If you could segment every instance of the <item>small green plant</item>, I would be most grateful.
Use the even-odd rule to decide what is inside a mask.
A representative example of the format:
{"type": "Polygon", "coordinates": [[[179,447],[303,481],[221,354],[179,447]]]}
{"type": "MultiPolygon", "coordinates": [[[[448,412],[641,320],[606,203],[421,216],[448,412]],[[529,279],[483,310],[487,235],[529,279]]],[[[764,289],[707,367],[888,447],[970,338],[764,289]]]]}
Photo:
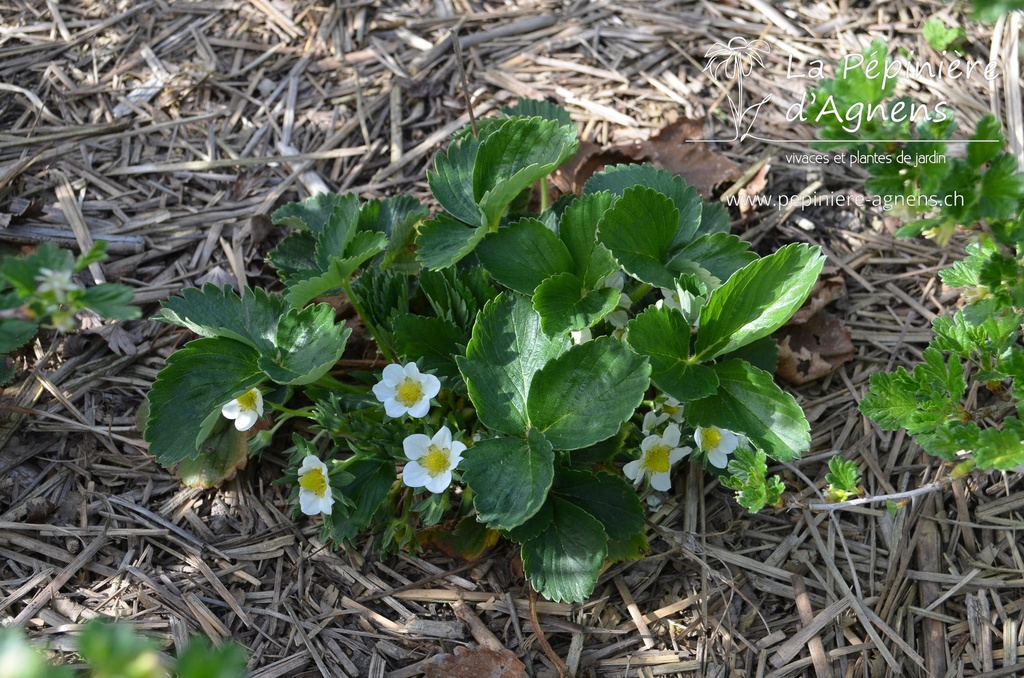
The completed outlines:
{"type": "Polygon", "coordinates": [[[0,678],[67,678],[78,675],[84,675],[90,678],[214,678],[239,678],[246,673],[246,658],[244,650],[237,645],[229,644],[221,648],[214,648],[204,639],[193,639],[177,659],[167,667],[162,662],[153,642],[135,633],[130,626],[93,621],[85,625],[77,638],[78,652],[86,673],[77,672],[80,666],[53,665],[27,640],[19,628],[0,629],[0,678]]]}
{"type": "Polygon", "coordinates": [[[833,502],[844,502],[864,493],[859,484],[860,480],[860,473],[856,463],[852,461],[846,460],[836,455],[828,462],[829,471],[824,478],[828,484],[826,491],[826,498],[833,502]]]}
{"type": "Polygon", "coordinates": [[[382,551],[417,547],[424,533],[436,542],[443,530],[462,553],[475,553],[501,535],[520,545],[526,576],[548,598],[581,601],[591,593],[605,562],[640,557],[645,551],[643,506],[636,490],[669,491],[673,466],[688,454],[712,471],[728,476],[730,459],[756,449],[762,472],[746,474],[739,501],[752,510],[777,502],[782,483],[764,476],[765,458],[792,460],[809,447],[809,426],[797,402],[772,381],[777,351],[769,337],[805,300],[824,262],[818,249],[795,243],[762,258],[731,233],[724,208],[707,204],[680,178],[646,165],[610,167],[590,178],[582,193],[549,201],[545,178],[577,151],[576,131],[565,111],[544,102],[524,101],[459,133],[437,157],[427,181],[442,210],[434,214],[406,195],[360,204],[354,195],[320,195],[280,208],[272,219],[295,230],[269,256],[285,287],[281,296],[257,290],[190,289],[166,302],[158,317],[201,335],[171,356],[148,396],[150,452],[164,465],[212,463],[203,443],[230,416],[239,434],[264,421],[253,442],[261,446],[293,417],[312,421],[292,436],[290,482],[300,512],[322,518],[323,536],[340,546],[369,528],[382,551]],[[338,296],[351,305],[388,364],[380,374],[339,370],[351,332],[323,299],[338,296]],[[539,210],[529,211],[533,186],[540,186],[539,210]]]}
{"type": "Polygon", "coordinates": [[[84,288],[74,280],[75,275],[90,265],[106,258],[105,243],[99,240],[91,251],[76,258],[51,243],[44,243],[33,253],[23,257],[5,256],[0,262],[0,386],[7,383],[15,376],[15,370],[8,364],[7,355],[28,343],[40,329],[53,329],[67,333],[75,328],[74,315],[88,308],[107,318],[130,319],[139,317],[140,311],[131,305],[133,293],[130,287],[118,284],[105,283],[84,288]]]}
{"type": "Polygon", "coordinates": [[[940,53],[950,50],[959,55],[963,54],[961,47],[967,40],[966,30],[962,27],[949,27],[940,18],[934,17],[926,22],[922,31],[923,36],[931,48],[940,53]]]}
{"type": "MultiPolygon", "coordinates": [[[[1024,179],[1013,156],[1005,152],[999,123],[991,116],[983,117],[966,146],[964,157],[946,157],[947,143],[956,127],[950,110],[915,123],[893,121],[891,113],[901,101],[908,110],[915,104],[906,97],[891,99],[896,80],[883,85],[887,61],[885,45],[877,40],[865,50],[863,68],[846,74],[845,78],[823,82],[815,94],[839,100],[839,114],[814,118],[823,127],[821,135],[869,158],[863,165],[872,175],[865,186],[885,199],[887,205],[900,205],[909,223],[896,232],[904,238],[921,234],[945,244],[959,228],[971,235],[967,257],[938,273],[947,286],[961,289],[965,305],[951,316],[937,317],[932,323],[936,336],[922,354],[923,361],[912,368],[871,374],[869,391],[859,408],[885,430],[904,428],[925,451],[957,465],[954,476],[974,468],[1008,470],[1024,464],[1024,426],[1020,419],[1024,389],[1024,351],[1019,344],[1024,311],[1024,179]],[[841,112],[859,105],[890,112],[856,130],[849,130],[841,112]],[[978,397],[967,399],[973,381],[978,397]],[[859,135],[884,142],[860,142],[859,135]]],[[[830,481],[845,492],[851,491],[849,485],[830,481]]],[[[842,475],[832,468],[832,475],[841,482],[842,475]]]]}

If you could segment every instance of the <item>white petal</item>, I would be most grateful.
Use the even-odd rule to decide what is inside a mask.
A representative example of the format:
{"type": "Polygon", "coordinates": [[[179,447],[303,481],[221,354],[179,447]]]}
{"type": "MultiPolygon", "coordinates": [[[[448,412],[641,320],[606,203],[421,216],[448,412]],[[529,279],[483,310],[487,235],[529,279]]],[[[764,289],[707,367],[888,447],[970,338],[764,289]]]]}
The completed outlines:
{"type": "Polygon", "coordinates": [[[431,440],[431,443],[441,449],[450,449],[452,444],[452,435],[447,426],[442,426],[431,440]]]}
{"type": "MultiPolygon", "coordinates": [[[[464,451],[466,451],[467,447],[465,444],[459,441],[452,441],[450,449],[452,459],[457,459],[461,460],[461,456],[464,451]]],[[[453,462],[454,467],[455,462],[453,462]]]]}
{"type": "Polygon", "coordinates": [[[300,489],[299,494],[299,498],[300,508],[303,513],[307,515],[316,515],[320,513],[319,506],[319,498],[312,492],[308,490],[300,489]]]}
{"type": "Polygon", "coordinates": [[[405,371],[400,364],[390,364],[383,369],[382,374],[382,382],[388,386],[395,387],[405,379],[405,371]]]}
{"type": "Polygon", "coordinates": [[[375,384],[372,388],[373,393],[378,400],[383,403],[389,399],[393,399],[397,394],[397,389],[393,386],[387,384],[382,381],[375,384]]]}
{"type": "Polygon", "coordinates": [[[670,424],[665,430],[662,436],[662,442],[669,447],[673,448],[677,446],[680,438],[680,432],[678,426],[675,424],[670,424]]]}
{"type": "Polygon", "coordinates": [[[726,468],[728,464],[728,455],[720,451],[720,449],[712,450],[708,455],[708,460],[711,465],[717,468],[726,468]]]}
{"type": "Polygon", "coordinates": [[[327,514],[331,514],[333,509],[334,499],[330,495],[328,489],[328,493],[323,497],[317,499],[316,503],[320,513],[327,514]]]}
{"type": "Polygon", "coordinates": [[[450,471],[445,471],[432,478],[425,484],[425,488],[432,493],[440,493],[446,490],[451,483],[452,475],[450,471]]]}
{"type": "Polygon", "coordinates": [[[649,448],[655,445],[661,444],[661,436],[655,435],[648,435],[641,443],[641,449],[645,454],[649,448]]]}
{"type": "Polygon", "coordinates": [[[428,400],[438,395],[441,387],[441,384],[439,380],[435,375],[423,374],[420,378],[424,396],[428,400]]]}
{"type": "Polygon", "coordinates": [[[650,474],[650,486],[656,490],[663,491],[667,491],[671,489],[671,480],[669,472],[659,472],[650,474]]]}
{"type": "Polygon", "coordinates": [[[406,437],[403,441],[403,447],[406,457],[411,460],[416,460],[426,455],[431,441],[429,437],[423,434],[413,434],[406,437]]]}
{"type": "Polygon", "coordinates": [[[404,373],[406,377],[416,381],[420,381],[420,372],[418,366],[415,362],[412,362],[407,364],[404,368],[404,373]]]}
{"type": "Polygon", "coordinates": [[[322,462],[319,458],[314,455],[307,455],[303,460],[299,468],[299,475],[302,476],[315,469],[321,470],[326,479],[327,473],[327,469],[326,464],[322,462]]]}
{"type": "Polygon", "coordinates": [[[430,402],[428,398],[423,397],[419,400],[410,408],[408,408],[408,415],[415,418],[422,418],[429,412],[430,402]]]}
{"type": "Polygon", "coordinates": [[[235,426],[238,431],[247,431],[256,423],[258,416],[254,410],[242,410],[235,420],[235,426]]]}
{"type": "Polygon", "coordinates": [[[733,432],[722,429],[720,431],[722,437],[719,446],[719,450],[727,454],[733,453],[738,445],[739,440],[737,435],[733,432]]]}
{"type": "Polygon", "coordinates": [[[645,433],[650,433],[650,431],[658,425],[658,415],[652,411],[645,414],[642,424],[642,431],[645,433]]]}
{"type": "Polygon", "coordinates": [[[424,487],[431,479],[429,473],[414,460],[406,464],[402,472],[403,483],[407,486],[412,487],[424,487]]]}
{"type": "Polygon", "coordinates": [[[400,418],[408,412],[408,409],[393,399],[389,399],[384,402],[385,411],[388,416],[394,418],[400,418]]]}
{"type": "Polygon", "coordinates": [[[694,434],[694,439],[698,447],[702,451],[704,451],[703,433],[704,429],[700,427],[697,427],[694,434]]]}
{"type": "Polygon", "coordinates": [[[642,468],[643,460],[641,459],[631,461],[624,465],[623,470],[624,475],[631,480],[638,480],[638,476],[642,468]]]}
{"type": "Polygon", "coordinates": [[[692,452],[692,448],[688,447],[674,448],[670,453],[669,458],[670,465],[676,463],[680,460],[687,456],[692,452]]]}
{"type": "Polygon", "coordinates": [[[224,417],[230,419],[235,419],[241,411],[241,406],[237,400],[233,400],[223,405],[221,412],[224,417]]]}

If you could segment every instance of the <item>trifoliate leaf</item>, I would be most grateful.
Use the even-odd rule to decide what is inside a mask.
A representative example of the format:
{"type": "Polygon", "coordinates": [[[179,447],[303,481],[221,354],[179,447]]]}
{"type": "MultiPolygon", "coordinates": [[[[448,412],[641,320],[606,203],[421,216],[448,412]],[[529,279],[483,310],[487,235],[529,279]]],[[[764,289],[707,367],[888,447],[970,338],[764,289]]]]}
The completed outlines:
{"type": "Polygon", "coordinates": [[[275,211],[271,216],[273,223],[297,228],[306,229],[317,235],[321,234],[329,222],[336,207],[345,203],[350,203],[356,197],[350,194],[342,195],[330,193],[319,193],[301,202],[295,202],[287,204],[275,211]]]}
{"type": "Polygon", "coordinates": [[[474,492],[474,503],[479,519],[493,529],[509,530],[522,524],[536,513],[544,503],[554,477],[554,453],[549,443],[537,429],[531,429],[526,438],[497,438],[480,441],[466,451],[460,466],[465,482],[474,492]]]}
{"type": "Polygon", "coordinates": [[[652,381],[662,390],[682,402],[687,402],[705,397],[715,392],[718,386],[718,377],[711,368],[691,360],[690,339],[690,327],[679,312],[666,307],[659,309],[652,306],[629,322],[626,339],[632,349],[650,360],[652,381]]]}
{"type": "Polygon", "coordinates": [[[316,297],[325,295],[332,291],[342,288],[361,265],[386,248],[388,239],[381,233],[371,232],[361,232],[355,234],[347,244],[344,256],[336,256],[328,260],[325,268],[315,275],[307,278],[297,277],[289,280],[285,299],[291,307],[300,308],[316,297]]]}
{"type": "MultiPolygon", "coordinates": [[[[606,191],[616,196],[623,196],[627,189],[638,186],[649,188],[669,198],[677,211],[678,223],[671,246],[677,248],[689,242],[699,233],[709,233],[721,228],[721,213],[703,204],[695,188],[686,183],[682,178],[664,169],[658,169],[648,164],[627,164],[607,167],[587,180],[583,190],[584,197],[602,191],[606,191]],[[711,222],[705,225],[702,221],[706,209],[711,222]]],[[[728,230],[728,217],[726,212],[724,230],[728,230]]]]}
{"type": "Polygon", "coordinates": [[[435,170],[427,172],[428,183],[433,196],[444,209],[456,219],[473,227],[484,226],[484,220],[474,195],[473,176],[474,167],[480,146],[479,141],[470,134],[451,143],[446,151],[439,151],[434,158],[435,170]]]}
{"type": "Polygon", "coordinates": [[[488,233],[486,226],[469,227],[443,213],[435,216],[435,218],[422,224],[416,239],[417,259],[425,268],[437,270],[449,267],[470,253],[488,233]]]}

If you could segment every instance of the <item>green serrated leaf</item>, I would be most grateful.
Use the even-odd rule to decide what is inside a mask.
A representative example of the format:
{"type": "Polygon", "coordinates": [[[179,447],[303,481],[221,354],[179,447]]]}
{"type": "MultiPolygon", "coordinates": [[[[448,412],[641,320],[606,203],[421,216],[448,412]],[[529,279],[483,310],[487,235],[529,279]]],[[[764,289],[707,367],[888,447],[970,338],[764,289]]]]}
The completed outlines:
{"type": "Polygon", "coordinates": [[[810,446],[809,425],[802,410],[792,395],[781,390],[774,382],[770,374],[741,360],[729,360],[712,366],[721,384],[714,395],[687,404],[685,410],[688,421],[695,426],[708,427],[713,426],[746,435],[755,445],[771,457],[783,461],[789,461],[800,456],[810,446]]]}
{"type": "Polygon", "coordinates": [[[1000,430],[989,428],[980,431],[976,447],[973,451],[975,460],[979,469],[984,470],[993,469],[1001,471],[1011,471],[1024,464],[1024,447],[1019,432],[1007,429],[1000,430]]]}
{"type": "Polygon", "coordinates": [[[437,270],[449,267],[473,251],[488,232],[486,226],[470,227],[444,214],[438,214],[433,220],[423,223],[416,239],[417,250],[417,258],[422,265],[428,269],[437,270]]]}
{"type": "Polygon", "coordinates": [[[718,389],[718,378],[713,370],[692,360],[690,348],[690,327],[679,312],[666,307],[659,309],[652,306],[628,323],[626,340],[634,351],[649,358],[651,369],[651,380],[662,390],[683,403],[709,396],[718,389]]]}
{"type": "Polygon", "coordinates": [[[457,361],[480,420],[490,429],[515,436],[522,436],[532,424],[527,409],[527,403],[535,373],[551,360],[562,354],[568,349],[571,340],[566,336],[551,337],[543,332],[539,316],[527,300],[520,296],[503,293],[486,305],[477,318],[465,358],[459,357],[457,361]]]}
{"type": "Polygon", "coordinates": [[[576,153],[579,145],[574,126],[564,126],[555,121],[535,118],[510,118],[480,144],[473,168],[473,195],[487,225],[493,231],[510,203],[524,190],[537,181],[545,177],[567,161],[576,153]]]}
{"type": "Polygon", "coordinates": [[[262,355],[258,362],[260,368],[274,381],[280,384],[295,385],[309,384],[319,379],[333,367],[344,351],[351,329],[341,324],[335,324],[335,311],[329,304],[323,303],[303,309],[291,309],[281,317],[276,330],[275,342],[278,355],[262,355]]]}
{"type": "Polygon", "coordinates": [[[995,23],[1000,17],[1014,10],[1024,10],[1024,0],[974,0],[971,4],[972,8],[971,14],[971,18],[975,20],[991,24],[995,23]]]}
{"type": "Polygon", "coordinates": [[[619,268],[617,263],[609,250],[597,241],[597,226],[604,214],[616,198],[610,192],[597,192],[573,200],[565,209],[558,223],[558,234],[568,251],[575,265],[573,271],[582,281],[587,290],[594,288],[619,268]]]}
{"type": "Polygon", "coordinates": [[[343,287],[362,264],[385,249],[387,245],[387,239],[382,233],[370,232],[361,232],[354,235],[346,245],[347,249],[344,257],[336,257],[328,261],[325,268],[317,275],[301,279],[297,278],[289,281],[285,299],[291,307],[300,308],[313,299],[343,287]]]}
{"type": "Polygon", "coordinates": [[[81,254],[76,258],[73,267],[73,271],[77,273],[87,268],[90,264],[102,261],[107,258],[107,241],[97,239],[89,251],[81,254]]]}
{"type": "Polygon", "coordinates": [[[935,50],[939,52],[945,51],[954,45],[965,40],[967,36],[965,30],[961,27],[948,27],[940,18],[934,17],[925,22],[921,33],[929,45],[935,50]]]}
{"type": "Polygon", "coordinates": [[[870,375],[870,391],[864,397],[859,406],[861,412],[872,419],[884,430],[895,430],[909,423],[911,416],[918,410],[918,401],[916,395],[918,388],[917,381],[902,367],[891,373],[877,372],[870,375]]]}
{"type": "MultiPolygon", "coordinates": [[[[617,196],[622,196],[627,189],[637,186],[642,186],[653,190],[669,198],[677,210],[678,223],[672,242],[672,248],[677,248],[693,239],[700,232],[708,232],[712,229],[721,228],[720,220],[721,214],[713,215],[714,224],[702,224],[702,219],[708,206],[703,204],[695,188],[686,183],[682,178],[666,170],[656,168],[648,164],[611,165],[593,176],[584,184],[583,195],[587,196],[597,192],[606,191],[617,196]]],[[[728,218],[726,213],[726,230],[728,230],[728,218]]],[[[716,210],[710,209],[709,214],[716,210]]]]}
{"type": "Polygon", "coordinates": [[[625,190],[620,198],[604,214],[598,226],[599,239],[626,271],[643,282],[670,289],[674,287],[676,277],[665,268],[673,254],[671,249],[675,241],[678,227],[678,211],[671,199],[655,190],[641,186],[634,186],[625,190]]]}
{"type": "Polygon", "coordinates": [[[335,208],[351,198],[347,195],[341,195],[330,193],[320,193],[310,197],[303,201],[286,204],[274,212],[271,217],[273,223],[298,228],[306,229],[317,235],[321,234],[330,221],[335,208]]]}
{"type": "Polygon", "coordinates": [[[286,283],[295,278],[309,278],[316,274],[317,268],[315,256],[316,238],[310,231],[297,231],[284,239],[268,256],[269,263],[277,270],[279,278],[286,283]]]}
{"type": "Polygon", "coordinates": [[[757,254],[749,250],[750,243],[743,241],[737,236],[726,233],[715,233],[699,237],[680,250],[667,264],[667,268],[676,274],[690,273],[691,264],[695,264],[709,273],[716,279],[715,286],[726,280],[737,271],[758,259],[757,254]]]}
{"type": "Polygon", "coordinates": [[[11,352],[21,347],[30,341],[35,335],[38,330],[38,324],[31,321],[16,319],[0,319],[0,356],[11,352]]]}
{"type": "Polygon", "coordinates": [[[573,270],[573,260],[562,241],[538,219],[524,218],[487,235],[476,247],[476,254],[482,264],[500,284],[523,294],[532,295],[539,284],[551,276],[573,270]]]}
{"type": "Polygon", "coordinates": [[[647,362],[611,337],[602,337],[574,347],[562,355],[551,360],[536,373],[531,383],[528,401],[529,420],[540,429],[556,450],[574,450],[594,444],[615,434],[620,424],[633,414],[649,384],[650,367],[647,362]]]}
{"type": "Polygon", "coordinates": [[[582,509],[563,499],[551,498],[552,520],[545,530],[536,537],[523,544],[521,552],[525,574],[535,589],[549,600],[581,603],[592,593],[607,553],[607,537],[599,520],[582,509]]]}
{"type": "Polygon", "coordinates": [[[1003,150],[1005,139],[1001,132],[1001,123],[991,114],[985,116],[978,122],[975,133],[971,138],[967,146],[967,160],[969,165],[976,169],[995,158],[1003,150]]]}
{"type": "Polygon", "coordinates": [[[769,335],[788,320],[808,296],[826,260],[818,249],[802,244],[794,243],[742,268],[720,287],[711,293],[700,314],[700,324],[695,341],[695,353],[703,360],[714,358],[769,335]]]}
{"type": "Polygon", "coordinates": [[[334,465],[340,482],[332,483],[332,492],[336,499],[327,529],[331,538],[339,543],[349,542],[360,534],[368,525],[387,498],[389,492],[396,479],[396,470],[393,462],[357,455],[334,465]],[[337,497],[345,497],[350,501],[338,501],[337,497]]]}
{"type": "Polygon", "coordinates": [[[536,513],[544,503],[554,477],[554,453],[551,446],[538,430],[531,429],[526,438],[499,438],[484,440],[475,444],[466,452],[460,467],[465,481],[474,492],[474,503],[479,519],[493,529],[509,530],[524,523],[536,513]]]}
{"type": "Polygon", "coordinates": [[[255,387],[267,378],[258,365],[259,355],[255,349],[240,342],[225,338],[206,338],[193,341],[169,357],[167,365],[159,374],[147,397],[150,404],[150,415],[144,436],[150,444],[149,452],[165,467],[198,455],[205,425],[208,419],[219,414],[220,409],[225,403],[255,387]]]}
{"type": "Polygon", "coordinates": [[[857,465],[854,461],[849,461],[837,455],[830,459],[828,466],[830,472],[825,475],[825,480],[830,486],[830,490],[835,490],[843,493],[850,494],[856,493],[859,483],[860,473],[857,465]]]}
{"type": "Polygon", "coordinates": [[[523,97],[518,97],[515,105],[502,107],[498,112],[509,117],[539,117],[556,122],[563,126],[573,125],[568,111],[553,103],[543,100],[532,99],[523,97]]]}
{"type": "Polygon", "coordinates": [[[540,314],[542,327],[547,334],[554,335],[591,327],[616,308],[620,297],[619,291],[612,288],[604,288],[587,291],[578,277],[571,273],[561,273],[544,280],[535,290],[533,301],[535,310],[540,314]]]}
{"type": "Polygon", "coordinates": [[[444,209],[456,219],[473,227],[484,226],[485,222],[474,193],[473,174],[480,143],[471,134],[449,144],[447,151],[439,151],[435,156],[435,170],[427,172],[428,184],[433,196],[444,209]]]}
{"type": "Polygon", "coordinates": [[[609,539],[622,540],[629,540],[639,533],[643,533],[644,523],[644,510],[635,488],[620,475],[608,473],[579,470],[559,469],[551,490],[551,494],[572,503],[600,521],[609,539]]]}
{"type": "Polygon", "coordinates": [[[228,287],[221,288],[209,283],[201,288],[185,288],[178,297],[171,297],[164,301],[154,319],[184,327],[203,337],[223,337],[242,342],[256,349],[260,354],[270,356],[275,353],[274,336],[278,322],[284,311],[284,302],[278,297],[270,295],[260,288],[245,289],[241,297],[228,287]]]}
{"type": "Polygon", "coordinates": [[[1016,214],[1017,209],[1024,197],[1024,173],[1017,172],[1017,164],[1014,156],[1004,153],[992,160],[987,171],[982,176],[980,191],[979,209],[982,216],[996,219],[1007,218],[1016,214]]]}

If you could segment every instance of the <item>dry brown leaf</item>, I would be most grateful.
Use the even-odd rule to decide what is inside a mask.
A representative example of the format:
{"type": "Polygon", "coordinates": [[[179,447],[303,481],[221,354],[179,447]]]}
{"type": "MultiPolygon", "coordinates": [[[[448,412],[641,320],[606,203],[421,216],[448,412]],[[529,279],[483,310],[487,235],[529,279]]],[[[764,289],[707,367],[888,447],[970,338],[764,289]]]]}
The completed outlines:
{"type": "Polygon", "coordinates": [[[803,324],[786,326],[780,333],[782,337],[779,343],[778,366],[776,374],[790,383],[798,385],[823,377],[854,357],[856,352],[851,340],[851,332],[839,318],[827,312],[820,312],[803,324]]]}
{"type": "Polygon", "coordinates": [[[602,147],[592,142],[582,141],[576,157],[553,174],[551,182],[561,194],[579,194],[587,180],[595,173],[610,165],[648,162],[683,177],[686,182],[694,186],[706,198],[710,198],[715,187],[722,182],[739,180],[743,173],[740,165],[714,152],[704,143],[688,143],[689,140],[702,138],[703,121],[682,118],[670,123],[646,139],[637,139],[602,147]]]}
{"type": "Polygon", "coordinates": [[[800,309],[786,322],[786,326],[800,325],[806,322],[816,315],[830,303],[846,294],[845,279],[835,268],[823,270],[818,280],[813,287],[808,299],[800,309]]]}
{"type": "Polygon", "coordinates": [[[765,163],[757,173],[739,192],[739,210],[741,215],[745,215],[754,209],[749,198],[760,194],[767,187],[767,175],[770,168],[770,163],[765,163]]]}
{"type": "Polygon", "coordinates": [[[434,663],[426,665],[423,673],[429,678],[522,678],[527,676],[524,665],[515,654],[505,648],[499,651],[472,646],[466,647],[460,646],[455,648],[454,654],[444,654],[434,657],[434,663]]]}

